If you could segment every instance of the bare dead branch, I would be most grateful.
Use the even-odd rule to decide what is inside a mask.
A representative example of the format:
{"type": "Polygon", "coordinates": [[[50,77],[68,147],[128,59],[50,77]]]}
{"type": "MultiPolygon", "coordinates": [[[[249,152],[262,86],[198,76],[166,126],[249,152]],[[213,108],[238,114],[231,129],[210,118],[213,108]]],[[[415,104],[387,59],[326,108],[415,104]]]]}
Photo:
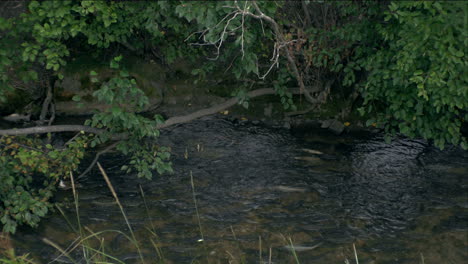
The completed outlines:
{"type": "MultiPolygon", "coordinates": [[[[269,16],[264,14],[258,5],[256,1],[252,1],[252,4],[255,10],[258,15],[240,8],[236,0],[235,2],[237,9],[238,7],[238,11],[244,15],[247,15],[256,19],[268,21],[272,27],[277,39],[275,46],[275,50],[273,54],[276,55],[272,65],[278,65],[279,56],[278,54],[280,50],[284,50],[288,62],[298,83],[302,93],[304,94],[308,102],[315,104],[320,103],[320,101],[312,96],[309,91],[306,90],[304,84],[303,79],[297,67],[297,65],[293,55],[291,53],[287,47],[291,42],[287,42],[284,37],[277,22],[269,16]]],[[[273,67],[271,65],[267,73],[268,74],[273,67]]],[[[262,76],[265,77],[266,75],[262,76]]]]}

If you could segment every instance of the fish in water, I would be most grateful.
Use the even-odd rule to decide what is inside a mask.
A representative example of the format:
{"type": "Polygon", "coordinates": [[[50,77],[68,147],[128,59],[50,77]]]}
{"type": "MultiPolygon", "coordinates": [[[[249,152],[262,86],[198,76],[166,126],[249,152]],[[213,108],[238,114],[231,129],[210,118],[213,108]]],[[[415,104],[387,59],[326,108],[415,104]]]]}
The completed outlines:
{"type": "Polygon", "coordinates": [[[319,155],[323,155],[323,153],[319,151],[310,149],[303,148],[302,150],[301,148],[301,150],[310,154],[319,155]]]}
{"type": "Polygon", "coordinates": [[[3,120],[11,122],[26,122],[30,121],[31,115],[31,114],[26,115],[22,115],[15,113],[1,118],[3,119],[3,120]]]}
{"type": "Polygon", "coordinates": [[[319,162],[323,160],[317,157],[302,156],[300,157],[293,157],[297,160],[300,160],[310,162],[319,162]]]}
{"type": "Polygon", "coordinates": [[[284,192],[305,192],[307,191],[306,188],[294,187],[285,186],[281,185],[276,186],[272,187],[273,190],[276,190],[284,192]]]}
{"type": "Polygon", "coordinates": [[[319,243],[313,246],[309,246],[293,245],[289,245],[283,247],[286,249],[291,251],[295,251],[298,252],[312,250],[323,244],[321,243],[319,243]]]}

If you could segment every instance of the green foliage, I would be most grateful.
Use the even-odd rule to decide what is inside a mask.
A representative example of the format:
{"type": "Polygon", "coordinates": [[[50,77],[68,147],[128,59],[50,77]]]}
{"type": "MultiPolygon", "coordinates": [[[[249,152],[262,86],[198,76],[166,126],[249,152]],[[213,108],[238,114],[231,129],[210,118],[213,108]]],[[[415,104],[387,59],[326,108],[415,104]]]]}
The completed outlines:
{"type": "Polygon", "coordinates": [[[465,25],[466,5],[460,2],[450,2],[442,4],[437,2],[414,3],[408,2],[393,3],[389,6],[389,10],[384,19],[390,24],[377,28],[378,32],[388,44],[387,48],[380,51],[369,57],[368,62],[364,65],[369,72],[368,85],[364,90],[367,94],[365,105],[369,105],[374,101],[383,101],[386,105],[384,113],[379,116],[378,121],[385,124],[386,132],[396,128],[401,132],[411,137],[419,136],[433,140],[436,146],[443,148],[445,143],[466,146],[466,138],[462,137],[460,130],[462,123],[467,118],[468,100],[468,65],[464,52],[468,35],[465,25]],[[386,117],[391,114],[391,118],[386,117]]]}
{"type": "Polygon", "coordinates": [[[9,249],[6,255],[8,255],[5,257],[1,257],[0,255],[0,264],[32,264],[36,263],[36,262],[30,259],[28,254],[27,254],[20,256],[16,256],[13,250],[14,249],[9,249]]]}
{"type": "Polygon", "coordinates": [[[87,140],[85,136],[78,137],[63,148],[61,149],[55,148],[49,144],[43,144],[43,139],[36,137],[4,137],[0,138],[0,144],[2,148],[0,152],[0,166],[2,169],[0,172],[0,222],[2,223],[4,232],[14,233],[18,225],[25,224],[35,227],[42,217],[48,212],[52,205],[49,200],[53,195],[57,184],[60,179],[68,177],[70,172],[76,170],[80,162],[84,155],[84,142],[87,140]]]}
{"type": "Polygon", "coordinates": [[[233,94],[232,95],[237,97],[238,99],[238,104],[245,108],[246,109],[248,109],[249,105],[249,98],[245,89],[238,89],[237,91],[233,92],[233,94]]]}
{"type": "Polygon", "coordinates": [[[468,114],[468,81],[467,62],[464,51],[468,35],[465,26],[466,4],[459,2],[449,2],[443,3],[427,2],[392,2],[384,16],[385,24],[379,24],[374,27],[380,38],[381,43],[377,51],[367,51],[367,59],[360,64],[369,72],[365,83],[361,84],[361,89],[364,94],[364,111],[371,112],[376,104],[382,104],[377,110],[379,114],[375,120],[384,127],[387,133],[394,134],[398,131],[410,137],[422,137],[433,140],[436,146],[442,149],[447,142],[454,145],[459,144],[466,148],[466,139],[462,136],[460,129],[468,114]]]}
{"type": "MultiPolygon", "coordinates": [[[[174,12],[169,12],[177,5],[179,1],[163,2],[149,2],[135,1],[131,3],[110,1],[30,1],[28,8],[29,12],[16,17],[8,19],[0,18],[0,34],[7,36],[0,38],[0,44],[3,48],[0,52],[0,101],[5,99],[7,94],[14,90],[14,74],[20,70],[31,71],[33,66],[54,72],[57,76],[61,76],[61,68],[66,65],[68,59],[76,52],[81,52],[84,47],[88,46],[102,50],[117,44],[130,48],[135,52],[150,50],[155,53],[161,53],[164,60],[170,62],[179,57],[194,58],[189,46],[181,46],[184,37],[180,32],[188,32],[189,24],[177,18],[174,12]]],[[[42,89],[34,86],[27,89],[42,89]]]]}
{"type": "MultiPolygon", "coordinates": [[[[28,83],[37,80],[37,71],[23,62],[22,58],[22,53],[21,49],[18,49],[18,44],[23,42],[25,37],[25,32],[27,31],[28,25],[18,24],[11,19],[9,20],[0,17],[0,33],[2,36],[0,39],[0,46],[2,47],[0,50],[0,103],[7,103],[6,100],[10,94],[12,94],[15,88],[25,88],[18,83],[28,83]],[[3,37],[4,34],[8,37],[3,37]]],[[[37,53],[37,51],[31,51],[32,54],[37,53]]],[[[30,49],[32,47],[25,47],[30,49]]]]}
{"type": "MultiPolygon", "coordinates": [[[[142,111],[149,103],[145,94],[136,86],[136,82],[125,71],[120,70],[119,75],[102,84],[101,88],[95,91],[93,95],[105,106],[105,110],[95,113],[85,124],[105,130],[102,134],[90,136],[82,134],[70,141],[62,148],[57,148],[49,144],[44,144],[43,139],[39,137],[0,137],[0,167],[4,168],[0,172],[0,221],[3,226],[3,232],[14,233],[18,225],[27,224],[33,227],[37,226],[40,218],[45,216],[52,206],[50,200],[60,179],[68,178],[70,172],[76,171],[83,157],[88,146],[92,148],[110,141],[116,134],[125,136],[117,145],[117,150],[130,157],[130,164],[122,167],[128,174],[134,169],[138,176],[151,179],[154,171],[161,174],[172,171],[169,149],[156,145],[156,139],[159,135],[157,125],[162,123],[162,118],[157,116],[152,120],[137,114],[135,111],[142,111]]],[[[111,67],[115,69],[120,68],[119,62],[122,58],[118,56],[111,61],[111,67]]],[[[91,77],[97,79],[96,74],[91,72],[91,77]]],[[[79,96],[73,99],[79,101],[79,96]]]]}
{"type": "Polygon", "coordinates": [[[364,101],[359,110],[361,114],[376,116],[366,124],[374,124],[385,129],[388,140],[398,132],[410,137],[422,137],[433,141],[437,147],[443,148],[446,143],[467,147],[467,142],[460,129],[467,119],[468,99],[468,80],[466,56],[464,49],[467,43],[467,33],[465,23],[467,7],[463,2],[402,2],[394,1],[389,6],[376,2],[355,3],[347,2],[335,2],[332,6],[340,15],[340,21],[332,28],[310,28],[309,47],[305,46],[313,66],[338,74],[344,87],[350,87],[359,91],[364,101]]]}
{"type": "MultiPolygon", "coordinates": [[[[270,52],[273,36],[271,29],[262,22],[249,16],[239,14],[236,9],[233,2],[229,1],[222,1],[204,2],[182,1],[175,9],[176,14],[197,26],[197,30],[193,30],[193,34],[190,34],[186,41],[190,43],[192,46],[199,47],[200,54],[206,54],[208,60],[205,64],[192,71],[193,74],[205,77],[208,71],[225,71],[227,67],[233,75],[233,80],[244,80],[248,78],[258,79],[262,72],[268,71],[270,64],[268,52],[270,52]]],[[[274,15],[282,4],[281,2],[273,2],[263,1],[258,3],[267,15],[274,15]]],[[[253,10],[253,4],[248,1],[238,3],[243,10],[253,10]]],[[[242,90],[248,90],[250,87],[243,85],[242,90]]]]}
{"type": "Polygon", "coordinates": [[[287,87],[287,83],[291,80],[291,76],[289,72],[284,68],[278,72],[278,79],[273,82],[273,85],[276,93],[279,95],[281,103],[282,103],[284,110],[288,110],[289,109],[293,111],[294,111],[298,110],[294,103],[292,97],[292,93],[288,91],[287,87]]]}
{"type": "MultiPolygon", "coordinates": [[[[106,130],[105,132],[94,136],[90,143],[91,147],[107,142],[112,139],[113,135],[126,134],[126,138],[117,144],[117,150],[131,157],[130,166],[126,165],[121,168],[128,173],[132,172],[132,168],[136,170],[138,177],[143,177],[151,180],[154,170],[159,173],[172,172],[171,162],[168,162],[170,155],[167,148],[161,147],[156,145],[156,139],[159,135],[159,131],[156,127],[163,122],[161,116],[157,115],[152,120],[136,113],[144,110],[149,104],[149,100],[142,90],[138,88],[134,79],[130,78],[129,74],[124,70],[120,70],[118,76],[112,78],[107,82],[102,84],[101,88],[92,93],[106,109],[96,113],[84,124],[106,130]]],[[[116,69],[120,68],[119,62],[122,57],[118,56],[111,61],[110,67],[116,69]]],[[[97,79],[94,72],[91,72],[91,76],[97,79]]]]}

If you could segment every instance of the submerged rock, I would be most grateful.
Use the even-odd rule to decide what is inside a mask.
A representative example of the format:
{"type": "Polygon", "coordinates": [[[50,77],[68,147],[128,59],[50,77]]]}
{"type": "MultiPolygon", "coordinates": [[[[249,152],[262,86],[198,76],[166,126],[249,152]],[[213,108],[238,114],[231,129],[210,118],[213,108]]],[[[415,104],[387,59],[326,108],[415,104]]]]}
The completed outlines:
{"type": "Polygon", "coordinates": [[[339,121],[335,120],[330,126],[328,129],[332,132],[337,135],[339,135],[344,131],[345,127],[343,123],[339,121]]]}
{"type": "Polygon", "coordinates": [[[333,119],[330,119],[322,121],[321,126],[321,128],[329,128],[331,125],[335,120],[333,119]]]}
{"type": "Polygon", "coordinates": [[[321,122],[321,128],[326,128],[332,132],[337,135],[339,135],[344,131],[345,127],[345,125],[341,122],[335,119],[329,119],[321,122]]]}
{"type": "Polygon", "coordinates": [[[264,108],[264,115],[267,117],[271,117],[273,112],[273,106],[271,103],[267,105],[268,106],[264,108]]]}

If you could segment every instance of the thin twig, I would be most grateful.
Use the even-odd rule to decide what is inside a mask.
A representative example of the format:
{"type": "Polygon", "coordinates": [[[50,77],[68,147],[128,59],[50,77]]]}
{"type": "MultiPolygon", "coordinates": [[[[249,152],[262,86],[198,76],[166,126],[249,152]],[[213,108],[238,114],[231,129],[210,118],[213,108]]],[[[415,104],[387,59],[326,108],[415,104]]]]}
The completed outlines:
{"type": "Polygon", "coordinates": [[[104,149],[98,152],[95,156],[95,157],[91,163],[84,172],[80,174],[77,178],[78,179],[82,178],[83,177],[95,166],[98,161],[99,157],[103,154],[108,152],[117,146],[120,142],[121,141],[118,141],[108,146],[104,149]]]}

